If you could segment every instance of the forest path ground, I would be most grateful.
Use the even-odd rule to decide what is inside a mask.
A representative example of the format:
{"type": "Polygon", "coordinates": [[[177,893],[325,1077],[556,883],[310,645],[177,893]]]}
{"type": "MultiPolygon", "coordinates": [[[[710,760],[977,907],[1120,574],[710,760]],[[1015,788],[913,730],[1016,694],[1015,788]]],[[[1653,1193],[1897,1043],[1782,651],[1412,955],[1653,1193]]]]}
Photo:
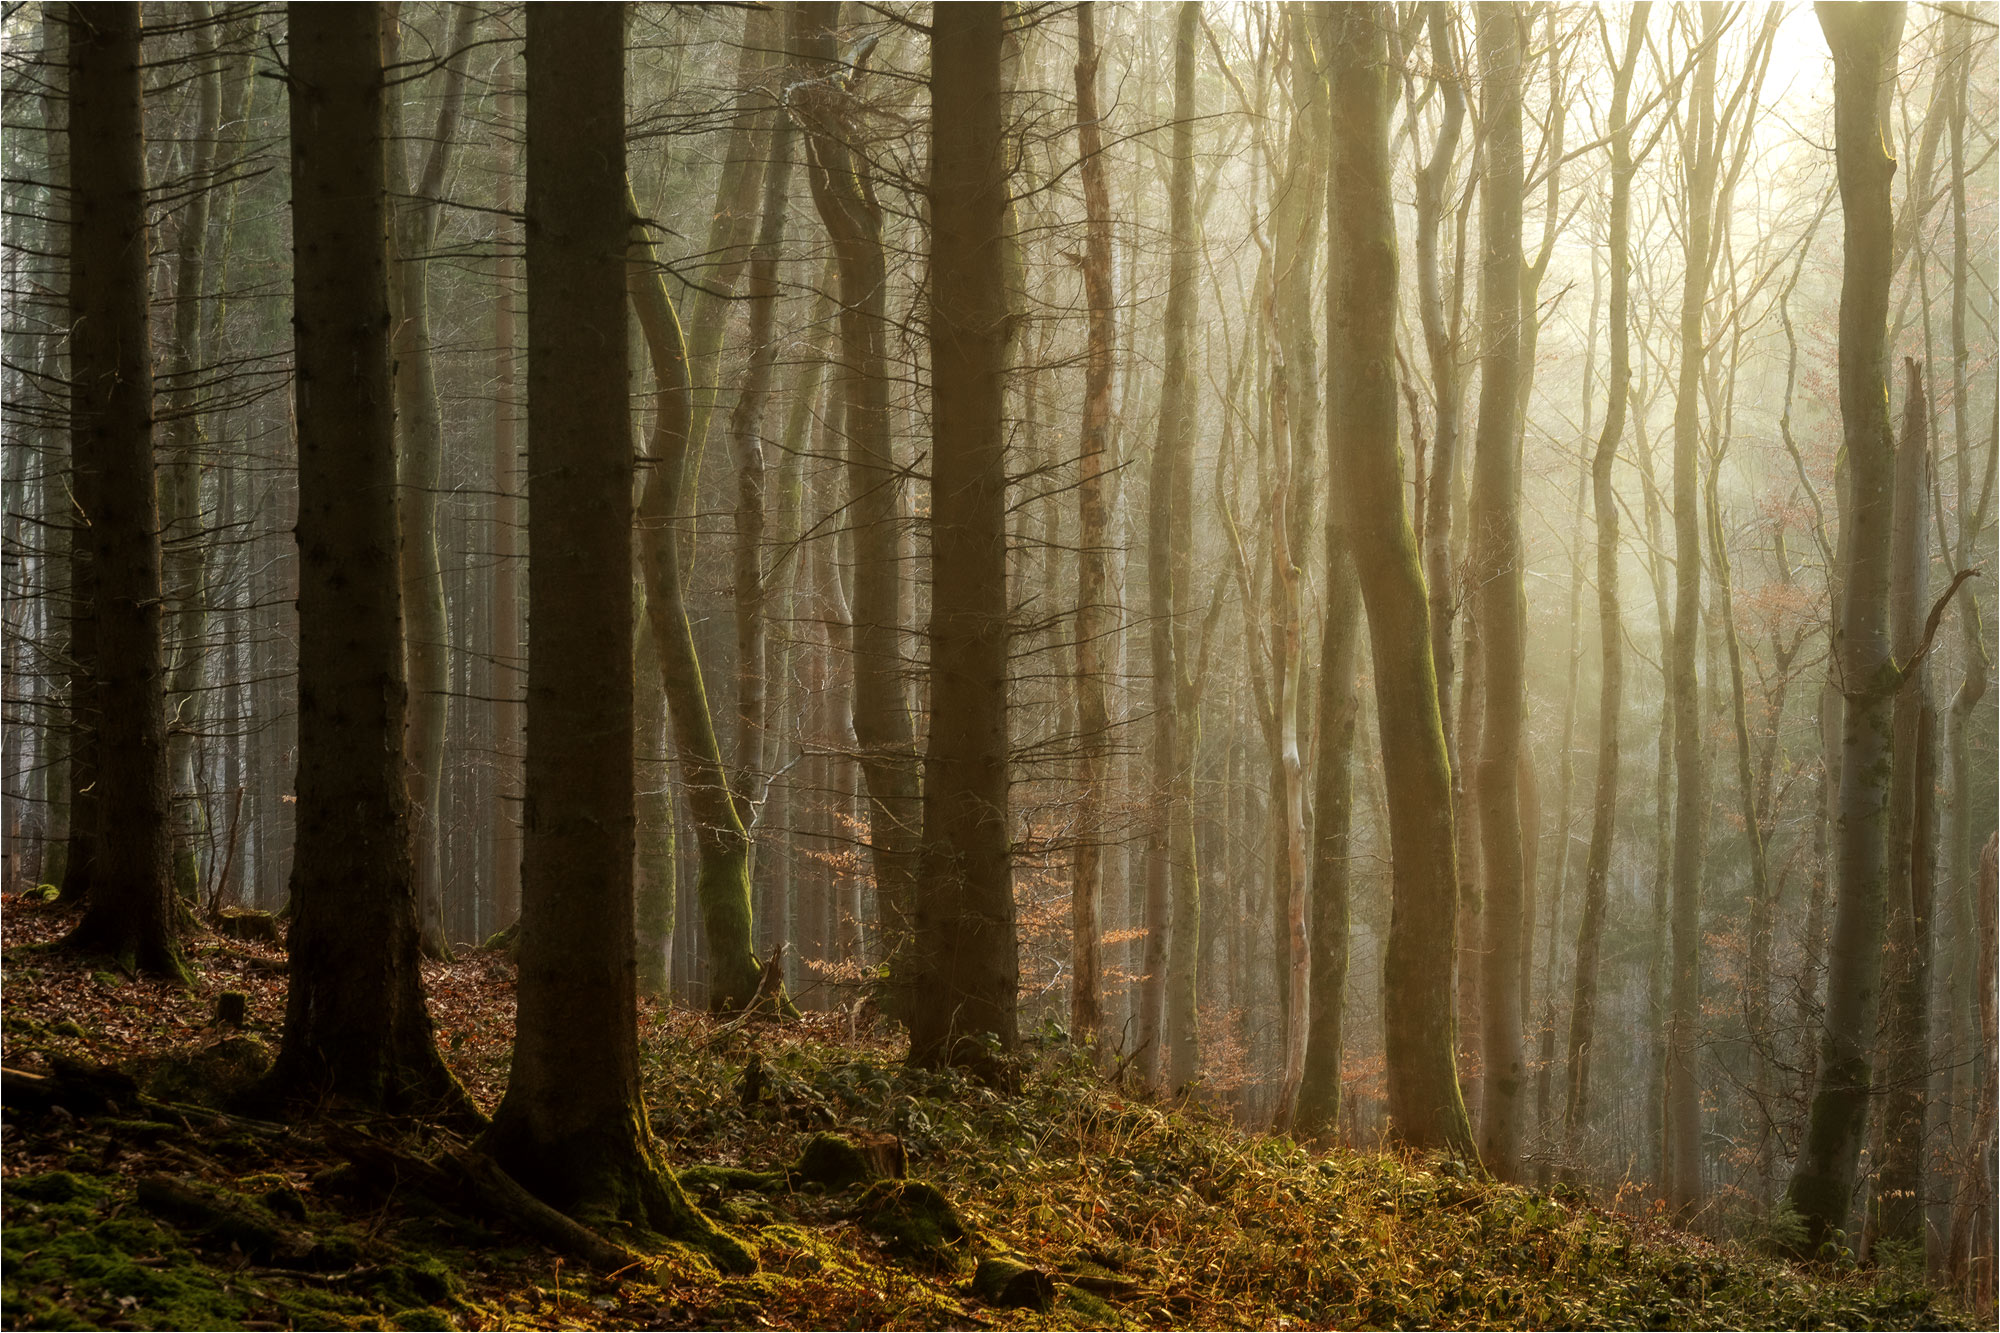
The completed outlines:
{"type": "MultiPolygon", "coordinates": [[[[595,1274],[536,1245],[499,1219],[356,1164],[355,1133],[415,1167],[451,1145],[413,1124],[288,1129],[202,1113],[260,1070],[283,1025],[282,949],[202,934],[190,943],[191,988],[135,981],[32,947],[56,938],[75,918],[60,906],[10,898],[0,905],[0,1020],[6,1068],[80,1089],[105,1065],[130,1077],[44,1110],[10,1091],[0,1161],[5,1188],[0,1320],[9,1328],[164,1328],[1619,1327],[1976,1327],[1976,1323],[1898,1276],[1799,1267],[1573,1202],[1471,1179],[1457,1166],[1362,1152],[1314,1155],[1282,1139],[1244,1135],[1198,1109],[1164,1109],[1109,1089],[1060,1041],[1034,1053],[1019,1096],[901,1066],[899,1046],[824,1015],[781,1027],[727,1024],[682,1010],[648,1007],[642,1017],[642,1059],[654,1131],[695,1199],[761,1254],[759,1273],[725,1278],[689,1252],[670,1247],[650,1273],[595,1274]],[[825,1134],[898,1136],[918,1186],[817,1183],[785,1169],[825,1134]],[[231,990],[247,997],[242,1030],[213,1023],[218,996],[231,990]],[[743,1087],[754,1054],[756,1097],[743,1087]]],[[[485,1110],[504,1089],[513,1016],[513,969],[501,955],[478,951],[424,970],[441,1049],[485,1110]]]]}

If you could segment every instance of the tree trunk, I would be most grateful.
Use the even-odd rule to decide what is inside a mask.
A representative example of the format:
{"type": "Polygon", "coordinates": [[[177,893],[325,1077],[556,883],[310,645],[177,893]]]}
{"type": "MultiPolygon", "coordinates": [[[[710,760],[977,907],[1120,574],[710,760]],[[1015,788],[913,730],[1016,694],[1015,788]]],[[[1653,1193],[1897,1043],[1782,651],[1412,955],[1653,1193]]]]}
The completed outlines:
{"type": "Polygon", "coordinates": [[[1395,238],[1388,139],[1387,6],[1346,6],[1340,40],[1332,44],[1335,94],[1334,186],[1341,194],[1329,238],[1329,270],[1338,307],[1338,343],[1353,354],[1331,358],[1330,415],[1340,423],[1351,544],[1368,618],[1388,801],[1393,912],[1384,963],[1385,1049],[1393,1136],[1411,1147],[1447,1149],[1469,1157],[1476,1153],[1454,1066],[1452,971],[1456,890],[1450,779],[1430,643],[1428,605],[1415,539],[1402,498],[1394,364],[1395,238]]]}
{"type": "MultiPolygon", "coordinates": [[[[716,1011],[742,1009],[757,999],[762,970],[753,948],[750,840],[728,776],[686,607],[675,522],[682,517],[681,495],[689,437],[690,386],[687,347],[644,226],[635,220],[628,245],[628,286],[652,364],[656,389],[650,468],[638,511],[647,620],[656,643],[668,710],[685,774],[685,795],[694,826],[698,865],[695,887],[709,970],[709,1004],[716,1011]]],[[[782,994],[765,998],[781,1010],[790,1008],[782,994]]],[[[625,205],[636,220],[636,204],[625,205]]]]}
{"type": "Polygon", "coordinates": [[[912,1062],[989,1069],[1016,1045],[1018,972],[1010,850],[1007,705],[1008,631],[1004,401],[1010,316],[1003,261],[1008,208],[1000,64],[1008,6],[994,2],[943,6],[934,12],[932,43],[931,243],[929,337],[932,371],[932,550],[930,715],[913,957],[918,982],[908,1016],[912,1062]]]}
{"type": "Polygon", "coordinates": [[[905,980],[902,956],[909,937],[921,803],[912,721],[904,690],[902,582],[902,474],[895,460],[889,411],[887,288],[882,209],[876,198],[871,166],[854,141],[851,85],[865,74],[865,51],[858,67],[838,60],[834,45],[840,5],[822,0],[793,8],[793,49],[806,53],[817,77],[787,89],[786,103],[807,138],[812,194],[833,246],[838,270],[848,512],[854,543],[851,648],[854,661],[854,724],[869,801],[868,832],[890,975],[889,1007],[900,1011],[905,980]]]}
{"type": "MultiPolygon", "coordinates": [[[[503,930],[518,920],[520,910],[522,685],[523,665],[520,617],[518,539],[523,525],[518,439],[517,263],[510,216],[517,210],[514,161],[511,151],[500,174],[499,215],[509,221],[497,244],[493,322],[495,350],[491,526],[492,574],[494,801],[490,819],[492,878],[489,888],[496,921],[503,930]]],[[[512,60],[501,60],[495,71],[497,113],[511,124],[519,114],[512,60]]]]}
{"type": "Polygon", "coordinates": [[[1111,395],[1116,337],[1112,257],[1112,224],[1097,91],[1098,63],[1093,0],[1085,0],[1076,9],[1079,49],[1074,74],[1077,103],[1079,167],[1086,211],[1086,243],[1081,265],[1089,309],[1078,499],[1078,585],[1075,618],[1078,759],[1076,841],[1072,873],[1072,967],[1070,1025],[1073,1041],[1104,1046],[1107,1036],[1101,994],[1101,929],[1098,912],[1103,880],[1103,829],[1110,750],[1110,715],[1103,646],[1116,618],[1109,575],[1111,395]]]}
{"type": "Polygon", "coordinates": [[[1891,182],[1896,164],[1883,147],[1888,92],[1893,86],[1904,8],[1899,2],[1849,8],[1822,3],[1817,10],[1834,58],[1835,155],[1845,228],[1838,361],[1843,444],[1848,473],[1841,504],[1842,563],[1837,648],[1844,695],[1835,858],[1835,918],[1829,948],[1829,982],[1819,1081],[1789,1195],[1814,1249],[1846,1227],[1871,1090],[1871,1051],[1880,999],[1886,871],[1885,817],[1891,764],[1892,694],[1897,681],[1887,632],[1895,461],[1887,406],[1886,329],[1891,252],[1891,182]]]}
{"type": "Polygon", "coordinates": [[[394,404],[391,387],[384,49],[388,14],[382,6],[299,5],[288,9],[292,148],[296,388],[299,453],[299,689],[296,847],[291,877],[290,988],[283,1047],[270,1081],[274,1091],[310,1107],[330,1096],[372,1108],[477,1114],[437,1054],[419,972],[419,938],[404,765],[404,668],[396,534],[394,404]]]}
{"type": "MultiPolygon", "coordinates": [[[[1306,1051],[1292,1132],[1299,1138],[1326,1141],[1337,1132],[1342,1111],[1345,999],[1349,959],[1354,754],[1360,709],[1356,686],[1360,596],[1350,539],[1351,523],[1345,505],[1330,503],[1326,519],[1325,588],[1316,706],[1318,735],[1312,806],[1310,906],[1310,977],[1306,1051]]],[[[1343,317],[1338,300],[1328,300],[1325,330],[1330,386],[1340,364],[1369,350],[1346,345],[1362,326],[1343,317]]],[[[1338,50],[1343,19],[1337,11],[1323,7],[1315,11],[1323,63],[1338,50]]],[[[1326,454],[1331,461],[1347,459],[1350,447],[1339,411],[1326,413],[1326,454]]],[[[1338,244],[1342,197],[1336,176],[1328,172],[1326,202],[1330,243],[1338,244]]],[[[1322,134],[1323,145],[1330,147],[1338,125],[1330,98],[1340,91],[1330,78],[1322,134]]]]}
{"type": "Polygon", "coordinates": [[[1600,698],[1591,830],[1573,967],[1572,1003],[1566,1045],[1566,1079],[1562,1155],[1567,1173],[1573,1169],[1591,1114],[1590,1081],[1608,900],[1608,882],[1617,824],[1624,668],[1619,579],[1618,509],[1612,476],[1624,432],[1631,377],[1630,296],[1630,202],[1634,167],[1628,111],[1631,84],[1645,35],[1651,4],[1640,0],[1629,14],[1624,52],[1615,71],[1609,129],[1612,136],[1608,252],[1610,291],[1607,313],[1610,363],[1606,392],[1607,414],[1590,463],[1596,545],[1597,602],[1600,646],[1600,698]]]}
{"type": "Polygon", "coordinates": [[[80,495],[89,538],[90,602],[76,609],[96,622],[91,697],[97,716],[94,814],[99,823],[86,914],[63,941],[68,948],[111,957],[122,968],[183,979],[172,871],[172,810],[166,733],[161,554],[153,445],[153,414],[139,5],[114,4],[69,10],[69,60],[72,227],[70,253],[72,446],[78,474],[91,479],[80,495]]]}
{"type": "Polygon", "coordinates": [[[1477,780],[1483,897],[1481,1159],[1503,1179],[1517,1179],[1521,1173],[1526,1076],[1520,990],[1524,896],[1522,831],[1518,773],[1524,705],[1524,616],[1518,500],[1521,437],[1517,429],[1520,366],[1522,157],[1521,134],[1522,41],[1518,15],[1512,6],[1488,5],[1479,10],[1478,46],[1487,99],[1488,143],[1481,216],[1483,363],[1472,499],[1472,580],[1477,583],[1485,694],[1477,780]]]}
{"type": "MultiPolygon", "coordinates": [[[[1663,1153],[1665,1198],[1678,1217],[1691,1217],[1702,1201],[1700,1080],[1700,879],[1707,848],[1708,777],[1696,661],[1701,619],[1700,398],[1704,316],[1713,247],[1711,212],[1718,154],[1715,103],[1717,45],[1710,40],[1697,60],[1681,150],[1686,163],[1683,211],[1685,269],[1679,322],[1680,356],[1673,423],[1674,623],[1668,650],[1669,687],[1674,705],[1673,739],[1676,819],[1671,857],[1670,968],[1664,1084],[1663,1153]]],[[[1722,17],[1720,3],[1703,0],[1701,29],[1705,42],[1714,36],[1722,17]]]]}
{"type": "MultiPolygon", "coordinates": [[[[389,97],[389,132],[398,160],[392,175],[404,197],[393,219],[392,356],[395,375],[402,595],[409,694],[407,750],[420,926],[427,956],[447,957],[442,886],[442,806],[451,647],[438,535],[438,496],[443,485],[444,433],[432,354],[428,253],[436,236],[438,208],[452,160],[465,81],[464,60],[449,58],[465,51],[480,12],[475,5],[456,5],[436,120],[421,170],[415,168],[412,138],[405,133],[401,93],[389,97]]],[[[398,59],[401,19],[392,19],[389,60],[398,59]]]]}
{"type": "Polygon", "coordinates": [[[633,900],[633,727],[632,468],[626,297],[628,215],[625,163],[623,6],[582,5],[528,12],[526,133],[530,522],[528,752],[517,1032],[509,1085],[484,1144],[506,1170],[543,1201],[586,1220],[621,1221],[689,1240],[728,1268],[748,1268],[755,1260],[694,1210],[656,1154],[642,1103],[638,1070],[633,900]]]}
{"type": "Polygon", "coordinates": [[[1921,361],[1907,357],[1904,423],[1895,461],[1890,583],[1891,652],[1910,665],[1892,704],[1892,768],[1887,810],[1885,895],[1887,937],[1882,1019],[1884,1095],[1874,1160],[1878,1174],[1860,1249],[1865,1259],[1884,1241],[1923,1253],[1925,1234],[1927,1085],[1931,1070],[1930,990],[1932,981],[1934,876],[1936,865],[1937,718],[1930,691],[1928,663],[1914,660],[1922,642],[1927,611],[1931,492],[1929,411],[1921,361]]]}

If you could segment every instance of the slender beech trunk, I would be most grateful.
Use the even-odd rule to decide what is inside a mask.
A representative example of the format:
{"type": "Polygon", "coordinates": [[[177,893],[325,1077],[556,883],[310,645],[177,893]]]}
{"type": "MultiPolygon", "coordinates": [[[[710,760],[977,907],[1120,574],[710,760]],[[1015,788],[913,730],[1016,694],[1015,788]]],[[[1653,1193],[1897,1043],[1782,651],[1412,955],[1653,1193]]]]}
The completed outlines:
{"type": "Polygon", "coordinates": [[[92,478],[83,494],[93,585],[87,614],[96,621],[91,698],[96,711],[95,860],[84,917],[64,939],[65,947],[111,957],[122,968],[182,979],[172,868],[171,780],[168,765],[162,615],[162,571],[155,466],[142,92],[140,7],[135,3],[71,7],[68,13],[72,227],[70,253],[72,445],[77,473],[92,478]]]}
{"type": "Polygon", "coordinates": [[[1335,116],[1333,189],[1340,191],[1327,253],[1338,328],[1332,342],[1352,353],[1331,358],[1330,415],[1342,429],[1337,467],[1345,472],[1350,539],[1368,620],[1389,812],[1392,912],[1383,970],[1386,1059],[1392,1134],[1404,1144],[1473,1156],[1476,1152],[1454,1065],[1452,974],[1456,888],[1450,780],[1429,631],[1428,604],[1415,538],[1406,510],[1398,451],[1393,329],[1396,255],[1388,134],[1387,5],[1344,6],[1341,39],[1332,45],[1335,116]]]}
{"type": "Polygon", "coordinates": [[[1929,588],[1931,495],[1929,411],[1921,361],[1906,357],[1906,397],[1902,432],[1895,459],[1890,586],[1891,652],[1909,665],[1892,706],[1892,769],[1887,811],[1886,946],[1882,1019],[1884,1094],[1874,1158],[1878,1174],[1863,1234],[1862,1254],[1868,1258],[1883,1241],[1923,1251],[1927,1164],[1928,1081],[1931,1073],[1931,1012],[1934,882],[1936,866],[1937,713],[1930,691],[1928,663],[1914,659],[1922,643],[1929,588]]]}
{"type": "Polygon", "coordinates": [[[1481,213],[1483,363],[1472,494],[1472,579],[1477,582],[1485,693],[1477,784],[1483,894],[1481,1159],[1504,1180],[1521,1174],[1526,1074],[1520,988],[1524,892],[1519,766],[1524,708],[1524,610],[1518,501],[1521,437],[1517,428],[1520,363],[1523,161],[1521,135],[1523,46],[1519,14],[1513,6],[1494,4],[1479,9],[1478,48],[1486,92],[1487,158],[1481,213]]]}
{"type": "Polygon", "coordinates": [[[1072,873],[1072,928],[1070,1026],[1073,1040],[1103,1045],[1107,1037],[1100,991],[1101,953],[1098,907],[1102,889],[1105,795],[1110,753],[1110,715],[1103,646],[1115,620],[1109,572],[1110,514],[1108,473],[1116,328],[1112,260],[1112,222],[1097,91],[1099,57],[1095,37],[1093,0],[1077,6],[1078,56],[1074,71],[1078,124],[1078,148],[1088,230],[1081,265],[1089,311],[1078,498],[1078,585],[1075,615],[1078,762],[1076,842],[1072,873]]]}
{"type": "MultiPolygon", "coordinates": [[[[1306,1050],[1292,1133],[1303,1139],[1327,1140],[1337,1132],[1342,1111],[1345,998],[1349,959],[1354,754],[1359,706],[1356,684],[1360,595],[1350,543],[1351,524],[1344,505],[1330,503],[1326,519],[1325,588],[1316,703],[1318,744],[1313,780],[1310,900],[1310,979],[1306,1050]]],[[[1325,333],[1329,365],[1337,367],[1349,353],[1344,340],[1357,326],[1341,319],[1338,300],[1328,300],[1325,333]]],[[[1341,40],[1343,19],[1337,10],[1322,6],[1314,11],[1323,68],[1341,40]]],[[[1337,461],[1349,455],[1338,412],[1328,411],[1325,424],[1327,457],[1337,461]]],[[[1338,222],[1342,196],[1331,172],[1325,177],[1329,241],[1338,222]]],[[[1336,128],[1331,99],[1337,92],[1329,81],[1323,100],[1321,143],[1330,146],[1336,128]]]]}
{"type": "MultiPolygon", "coordinates": [[[[685,794],[693,823],[698,860],[695,888],[706,949],[710,1007],[718,1011],[739,1010],[757,1002],[790,1009],[782,994],[758,996],[761,970],[752,945],[751,846],[739,803],[731,788],[684,599],[676,524],[682,517],[682,490],[689,436],[690,385],[687,346],[644,225],[635,221],[629,237],[628,286],[652,366],[656,389],[649,472],[638,509],[647,621],[655,641],[671,722],[685,776],[685,794]]],[[[637,219],[636,205],[628,199],[626,209],[637,219]]]]}
{"type": "Polygon", "coordinates": [[[1575,954],[1570,1022],[1567,1036],[1563,1158],[1567,1171],[1573,1169],[1591,1113],[1590,1080],[1594,1050],[1600,965],[1607,918],[1609,873],[1617,822],[1624,667],[1619,581],[1618,509],[1611,479],[1624,431],[1631,376],[1629,227],[1633,165],[1628,107],[1631,84],[1651,7],[1643,0],[1629,14],[1625,49],[1616,70],[1610,121],[1612,163],[1608,255],[1611,288],[1607,315],[1610,349],[1606,417],[1591,460],[1600,648],[1600,698],[1592,822],[1575,954]]]}
{"type": "MultiPolygon", "coordinates": [[[[500,174],[498,206],[501,230],[496,246],[493,332],[495,351],[492,445],[491,577],[493,678],[494,802],[490,818],[492,881],[488,889],[496,918],[504,930],[518,920],[520,909],[521,812],[520,801],[521,692],[524,662],[519,609],[519,536],[524,520],[520,499],[517,319],[516,312],[518,270],[511,219],[518,206],[512,153],[500,174]]],[[[502,60],[495,71],[496,103],[504,123],[515,123],[519,105],[512,60],[502,60]]]]}
{"type": "Polygon", "coordinates": [[[768,592],[763,550],[766,524],[767,463],[763,439],[764,421],[781,340],[774,333],[779,294],[778,271],[783,251],[794,136],[790,117],[780,110],[768,139],[761,218],[751,255],[747,283],[749,361],[730,417],[729,434],[737,484],[733,588],[736,640],[736,716],[734,789],[741,804],[761,800],[764,775],[769,769],[770,698],[767,689],[766,603],[768,592]]]}
{"type": "Polygon", "coordinates": [[[1004,407],[1010,315],[1002,254],[1008,243],[1008,197],[1001,56],[1008,6],[992,0],[938,8],[932,30],[930,181],[931,241],[929,339],[932,370],[932,549],[930,713],[913,959],[918,980],[908,1015],[913,1063],[956,1064],[998,1073],[993,1056],[1011,1053],[1018,1040],[1016,1006],[1019,977],[1010,850],[1007,555],[1004,407]]]}
{"type": "MultiPolygon", "coordinates": [[[[639,993],[663,1003],[671,996],[671,954],[676,921],[676,853],[666,695],[657,638],[645,632],[638,647],[634,691],[635,860],[633,870],[636,977],[639,993]]],[[[635,617],[635,634],[646,628],[643,583],[634,593],[640,609],[635,617]]]]}
{"type": "Polygon", "coordinates": [[[1161,410],[1149,472],[1146,561],[1150,621],[1153,791],[1147,839],[1145,939],[1138,1031],[1144,1082],[1175,1087],[1194,1070],[1194,959],[1200,918],[1193,848],[1191,719],[1181,705],[1192,681],[1188,679],[1186,615],[1191,574],[1192,455],[1198,397],[1191,347],[1197,306],[1193,132],[1196,43],[1201,19],[1200,3],[1186,0],[1177,9],[1169,229],[1170,263],[1161,410]],[[1184,926],[1190,936],[1170,950],[1170,942],[1184,926]],[[1186,960],[1185,976],[1172,964],[1186,960]]]}
{"type": "MultiPolygon", "coordinates": [[[[397,417],[402,596],[409,695],[407,750],[420,921],[426,955],[438,957],[449,953],[443,924],[442,814],[451,645],[438,533],[438,497],[443,484],[444,432],[432,351],[428,253],[436,237],[440,201],[454,152],[465,83],[463,52],[471,39],[479,11],[473,4],[456,5],[436,118],[420,171],[414,160],[412,139],[405,130],[401,89],[389,96],[389,134],[399,159],[391,175],[405,196],[393,219],[395,262],[392,281],[393,353],[397,417]]],[[[390,59],[396,60],[401,37],[391,36],[390,59]]]]}
{"type": "Polygon", "coordinates": [[[807,139],[811,193],[833,246],[838,273],[841,376],[848,508],[854,546],[851,645],[854,662],[854,724],[869,801],[868,833],[890,977],[889,1007],[900,1012],[906,979],[900,959],[909,937],[921,800],[912,721],[904,690],[902,582],[903,481],[893,448],[887,355],[886,266],[882,209],[875,195],[872,168],[855,139],[853,88],[865,74],[866,48],[844,62],[835,53],[839,3],[812,2],[792,9],[793,49],[806,53],[816,77],[787,89],[786,103],[807,139]]]}
{"type": "MultiPolygon", "coordinates": [[[[170,615],[168,676],[168,760],[175,801],[186,812],[174,821],[174,875],[177,892],[186,900],[200,898],[193,827],[202,821],[193,741],[201,726],[205,693],[198,689],[209,654],[203,641],[207,626],[207,551],[200,539],[202,455],[207,445],[195,378],[203,361],[201,305],[210,250],[211,189],[196,188],[182,209],[175,251],[172,337],[166,388],[168,411],[163,443],[165,462],[159,485],[164,590],[170,615]]],[[[223,111],[223,74],[213,41],[211,5],[202,2],[189,5],[187,22],[194,50],[196,116],[188,179],[205,183],[214,175],[223,111]]]]}
{"type": "Polygon", "coordinates": [[[296,843],[291,875],[290,984],[283,1044],[269,1087],[302,1106],[318,1106],[326,1097],[391,1111],[446,1110],[468,1120],[478,1113],[437,1054],[419,971],[420,945],[404,758],[406,696],[396,535],[394,406],[391,369],[384,44],[389,15],[382,5],[331,6],[298,4],[288,8],[298,458],[299,687],[296,843]]]}
{"type": "Polygon", "coordinates": [[[1666,1201],[1678,1216],[1690,1218],[1702,1202],[1700,1082],[1700,876],[1707,849],[1708,776],[1696,663],[1701,617],[1700,392],[1705,310],[1713,250],[1712,204],[1719,152],[1715,105],[1717,43],[1712,40],[1722,19],[1722,6],[1714,0],[1703,0],[1700,32],[1707,43],[1697,61],[1683,134],[1685,270],[1679,320],[1679,361],[1673,422],[1674,626],[1668,649],[1669,686],[1674,704],[1673,741],[1676,819],[1671,853],[1670,959],[1663,1111],[1663,1182],[1666,1201]]]}
{"type": "Polygon", "coordinates": [[[1807,1227],[1807,1243],[1813,1250],[1846,1228],[1872,1084],[1870,1050],[1880,1001],[1886,865],[1885,820],[1889,781],[1895,664],[1887,631],[1895,455],[1889,420],[1885,346],[1891,253],[1891,184],[1896,164],[1884,147],[1887,96],[1893,85],[1904,10],[1900,2],[1847,7],[1823,3],[1816,8],[1834,58],[1835,157],[1845,226],[1838,359],[1842,429],[1847,478],[1841,499],[1842,571],[1836,646],[1844,697],[1834,875],[1835,917],[1829,948],[1828,995],[1817,1089],[1788,1197],[1807,1227]]]}

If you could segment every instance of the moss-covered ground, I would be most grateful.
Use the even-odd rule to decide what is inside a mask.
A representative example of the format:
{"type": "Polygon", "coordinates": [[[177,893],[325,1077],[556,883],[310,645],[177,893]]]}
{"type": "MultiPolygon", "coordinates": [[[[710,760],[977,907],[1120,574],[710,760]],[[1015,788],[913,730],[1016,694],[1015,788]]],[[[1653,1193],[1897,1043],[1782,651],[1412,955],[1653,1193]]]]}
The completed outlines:
{"type": "MultiPolygon", "coordinates": [[[[185,990],[127,979],[33,948],[65,923],[58,907],[8,903],[2,1025],[6,1067],[34,1073],[116,1064],[137,1087],[87,1110],[8,1111],[0,1157],[5,1186],[0,1315],[14,1328],[970,1328],[1501,1327],[1718,1328],[1976,1327],[1976,1323],[1904,1278],[1840,1267],[1803,1268],[1567,1199],[1486,1183],[1448,1162],[1349,1152],[1316,1154],[1282,1139],[1245,1134],[1193,1107],[1159,1107],[1111,1089],[1060,1039],[1038,1044],[1013,1097],[955,1075],[905,1069],[891,1036],[855,1036],[834,1020],[732,1025],[665,1008],[643,1015],[646,1087],[655,1133],[695,1201],[759,1252],[759,1272],[729,1278],[683,1249],[660,1250],[657,1265],[614,1275],[583,1271],[487,1214],[359,1170],[338,1144],[359,1130],[409,1156],[432,1156],[443,1144],[420,1125],[282,1126],[200,1112],[258,1069],[283,1012],[282,954],[265,946],[204,939],[190,952],[196,980],[185,990]],[[876,1168],[906,1152],[908,1180],[876,1182],[821,1135],[853,1138],[876,1168]],[[209,1025],[220,992],[247,995],[245,1030],[209,1025]]],[[[442,1047],[489,1110],[504,1082],[513,976],[493,954],[426,968],[442,1047]]]]}

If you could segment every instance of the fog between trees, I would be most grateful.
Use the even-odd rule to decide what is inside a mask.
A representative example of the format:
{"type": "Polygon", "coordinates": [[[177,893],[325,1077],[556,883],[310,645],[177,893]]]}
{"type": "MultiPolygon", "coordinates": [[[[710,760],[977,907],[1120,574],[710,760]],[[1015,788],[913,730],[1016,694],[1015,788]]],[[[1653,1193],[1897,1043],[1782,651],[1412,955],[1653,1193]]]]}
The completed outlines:
{"type": "Polygon", "coordinates": [[[6,883],[87,900],[73,943],[141,969],[178,970],[176,934],[227,907],[284,912],[293,962],[281,1090],[467,1114],[432,1046],[417,951],[518,949],[521,1029],[492,1151],[557,1208],[616,1207],[728,1251],[651,1161],[632,1070],[634,996],[718,1010],[835,1010],[908,1029],[913,1061],[966,1065],[1003,1084],[1024,1041],[1088,1043],[1108,1076],[1317,1143],[1449,1150],[1508,1180],[1567,1183],[1706,1227],[1911,1256],[1992,1299],[1996,733],[1989,679],[1995,472],[1995,8],[1988,6],[1709,4],[513,6],[17,5],[6,20],[6,883]]]}

